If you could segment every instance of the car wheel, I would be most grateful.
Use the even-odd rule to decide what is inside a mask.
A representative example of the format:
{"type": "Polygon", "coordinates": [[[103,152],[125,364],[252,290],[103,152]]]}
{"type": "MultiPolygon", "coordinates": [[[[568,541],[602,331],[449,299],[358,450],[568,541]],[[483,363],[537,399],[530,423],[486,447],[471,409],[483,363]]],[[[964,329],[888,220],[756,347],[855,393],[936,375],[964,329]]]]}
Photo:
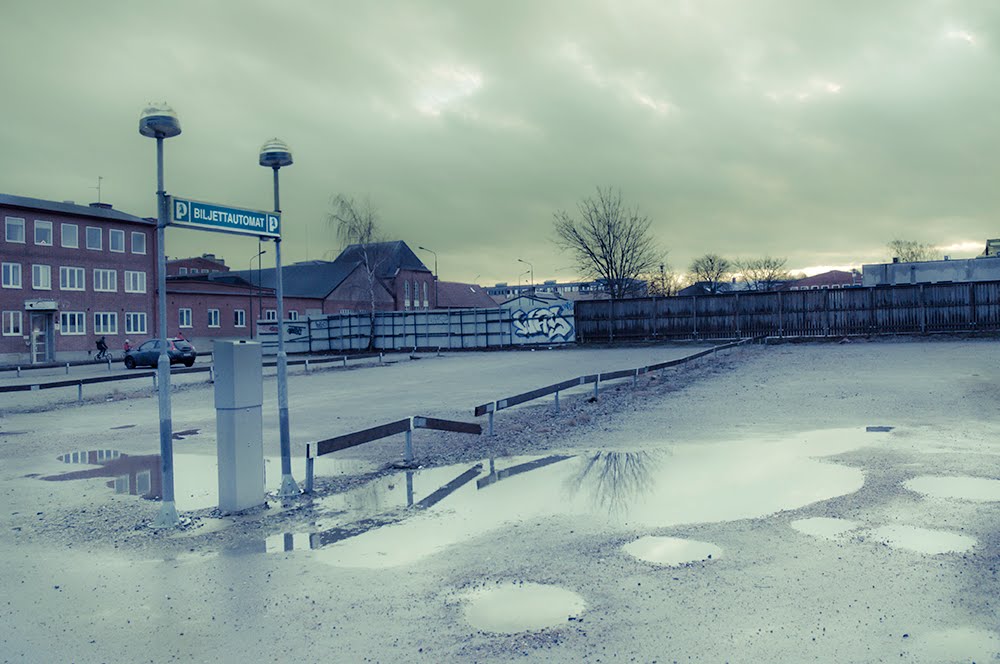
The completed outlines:
{"type": "Polygon", "coordinates": [[[158,366],[158,360],[153,360],[150,365],[152,369],[153,367],[155,370],[158,366]]]}
{"type": "Polygon", "coordinates": [[[193,358],[192,360],[190,360],[184,361],[184,365],[189,368],[193,366],[194,362],[193,358]]]}
{"type": "Polygon", "coordinates": [[[136,367],[136,362],[134,358],[130,356],[126,356],[124,359],[124,364],[127,369],[131,370],[136,367]]]}

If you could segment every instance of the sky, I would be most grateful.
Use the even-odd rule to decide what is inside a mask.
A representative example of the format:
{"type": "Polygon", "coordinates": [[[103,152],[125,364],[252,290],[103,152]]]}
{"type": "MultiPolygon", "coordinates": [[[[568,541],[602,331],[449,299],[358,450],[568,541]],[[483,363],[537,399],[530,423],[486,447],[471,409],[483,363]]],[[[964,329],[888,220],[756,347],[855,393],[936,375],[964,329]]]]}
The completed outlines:
{"type": "MultiPolygon", "coordinates": [[[[138,115],[149,102],[166,102],[177,112],[184,133],[165,142],[166,190],[182,197],[256,209],[273,208],[271,172],[256,164],[260,145],[276,136],[290,145],[296,163],[280,172],[284,263],[334,257],[341,249],[327,215],[336,194],[372,201],[388,238],[405,240],[432,270],[436,253],[441,280],[527,283],[529,262],[535,279],[573,280],[580,274],[554,242],[553,217],[604,187],[618,188],[626,202],[651,219],[651,232],[671,268],[682,273],[700,255],[787,257],[788,268],[809,272],[887,260],[886,242],[898,238],[930,244],[956,259],[981,252],[987,238],[1000,237],[995,211],[1000,208],[1000,4],[994,0],[625,0],[328,2],[233,0],[111,1],[5,0],[0,25],[0,192],[82,204],[100,199],[137,216],[155,216],[155,142],[138,134],[138,115]]],[[[172,258],[214,252],[236,269],[246,269],[257,250],[257,239],[169,227],[165,251],[172,258]]]]}

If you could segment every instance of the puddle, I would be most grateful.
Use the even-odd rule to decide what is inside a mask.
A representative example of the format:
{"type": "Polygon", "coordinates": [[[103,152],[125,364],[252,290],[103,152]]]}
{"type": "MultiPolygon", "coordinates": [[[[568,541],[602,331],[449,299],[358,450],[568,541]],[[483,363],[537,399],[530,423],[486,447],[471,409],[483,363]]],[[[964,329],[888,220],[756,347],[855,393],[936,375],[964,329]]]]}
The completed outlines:
{"type": "Polygon", "coordinates": [[[195,436],[200,433],[200,429],[188,429],[186,430],[176,431],[172,433],[172,439],[177,440],[183,440],[187,437],[195,436]]]}
{"type": "Polygon", "coordinates": [[[984,662],[1000,660],[1000,637],[996,632],[965,627],[930,632],[924,637],[915,637],[911,645],[915,653],[925,657],[932,662],[984,662]]]}
{"type": "Polygon", "coordinates": [[[958,476],[919,476],[905,482],[903,487],[917,493],[936,498],[956,499],[979,502],[1000,501],[1000,480],[982,478],[958,476]]]}
{"type": "Polygon", "coordinates": [[[892,547],[930,555],[966,552],[978,543],[975,538],[945,531],[927,529],[910,526],[891,525],[873,529],[870,533],[871,537],[892,547]]]}
{"type": "Polygon", "coordinates": [[[124,425],[112,427],[111,426],[111,430],[119,430],[128,429],[136,427],[136,425],[134,424],[128,424],[124,425]]]}
{"type": "Polygon", "coordinates": [[[894,428],[893,426],[876,425],[872,426],[866,426],[866,432],[891,432],[894,428]]]}
{"type": "MultiPolygon", "coordinates": [[[[63,463],[88,466],[92,467],[40,478],[49,481],[66,481],[93,478],[107,478],[106,485],[116,493],[134,495],[149,499],[158,499],[162,494],[162,471],[160,454],[128,455],[116,450],[107,449],[68,452],[56,458],[63,463]]],[[[211,455],[174,454],[174,489],[176,509],[186,511],[216,507],[218,503],[218,481],[217,458],[211,455]]],[[[341,460],[328,457],[316,459],[316,471],[326,475],[355,474],[372,471],[371,464],[361,461],[341,460]]],[[[266,490],[273,492],[280,488],[280,457],[265,457],[266,490]]],[[[305,476],[304,459],[292,458],[293,475],[301,482],[305,476]]]]}
{"type": "Polygon", "coordinates": [[[509,634],[559,627],[579,617],[586,607],[585,601],[579,594],[557,586],[528,583],[509,583],[484,588],[467,593],[463,598],[466,604],[465,617],[469,624],[479,630],[496,633],[509,634]]]}
{"type": "Polygon", "coordinates": [[[669,537],[662,537],[646,536],[623,546],[623,550],[628,554],[640,560],[658,565],[671,566],[680,566],[688,563],[719,559],[722,554],[722,549],[714,544],[693,540],[669,537]]]}
{"type": "Polygon", "coordinates": [[[819,538],[831,540],[840,539],[846,533],[858,527],[858,522],[838,518],[816,517],[792,521],[790,525],[793,529],[807,535],[819,538]]]}

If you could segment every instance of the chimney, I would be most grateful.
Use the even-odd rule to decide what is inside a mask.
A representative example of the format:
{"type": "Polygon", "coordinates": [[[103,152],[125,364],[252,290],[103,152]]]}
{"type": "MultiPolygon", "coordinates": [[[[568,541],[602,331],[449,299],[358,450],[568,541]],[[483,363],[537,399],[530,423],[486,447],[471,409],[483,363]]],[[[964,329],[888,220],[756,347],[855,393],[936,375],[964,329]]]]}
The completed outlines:
{"type": "Polygon", "coordinates": [[[892,261],[894,264],[899,263],[899,258],[897,257],[893,257],[892,261]]]}
{"type": "Polygon", "coordinates": [[[950,260],[950,256],[946,255],[943,258],[944,261],[948,261],[950,260]]]}

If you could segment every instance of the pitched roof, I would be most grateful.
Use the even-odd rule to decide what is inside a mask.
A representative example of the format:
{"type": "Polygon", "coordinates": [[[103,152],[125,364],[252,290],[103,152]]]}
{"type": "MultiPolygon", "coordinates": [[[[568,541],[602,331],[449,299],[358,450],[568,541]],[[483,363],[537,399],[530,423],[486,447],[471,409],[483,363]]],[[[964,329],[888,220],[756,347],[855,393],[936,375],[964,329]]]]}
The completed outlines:
{"type": "MultiPolygon", "coordinates": [[[[323,299],[336,288],[358,267],[358,263],[351,263],[335,261],[311,261],[283,266],[283,292],[285,296],[323,299]]],[[[213,273],[208,275],[211,280],[232,283],[236,279],[270,289],[276,288],[276,271],[273,267],[260,270],[245,270],[213,273]]]]}
{"type": "Polygon", "coordinates": [[[387,242],[363,244],[353,244],[344,249],[334,262],[346,261],[355,264],[364,262],[364,252],[367,251],[370,263],[376,268],[376,275],[380,278],[391,278],[400,270],[409,270],[427,272],[431,272],[407,245],[403,240],[387,242]]]}
{"type": "Polygon", "coordinates": [[[0,205],[58,213],[77,216],[82,216],[150,225],[156,225],[155,220],[145,219],[113,209],[109,204],[94,204],[90,206],[78,205],[74,203],[52,201],[0,193],[0,205]]]}
{"type": "Polygon", "coordinates": [[[497,303],[482,288],[474,284],[438,281],[436,286],[437,290],[437,304],[439,308],[497,308],[497,303]]]}

